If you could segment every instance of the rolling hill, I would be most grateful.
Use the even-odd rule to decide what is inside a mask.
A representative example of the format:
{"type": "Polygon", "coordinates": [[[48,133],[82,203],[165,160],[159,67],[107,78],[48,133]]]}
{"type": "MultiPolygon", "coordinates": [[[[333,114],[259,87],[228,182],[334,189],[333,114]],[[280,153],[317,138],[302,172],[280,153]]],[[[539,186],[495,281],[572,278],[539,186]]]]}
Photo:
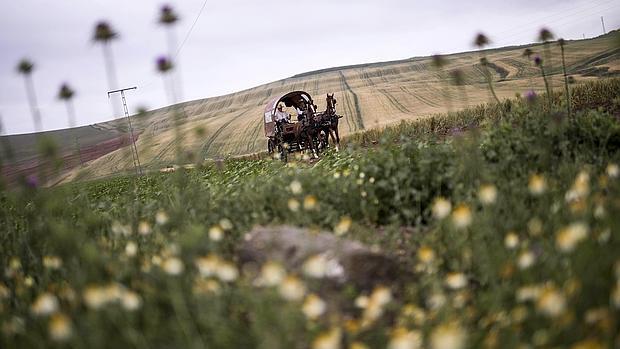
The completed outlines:
{"type": "MultiPolygon", "coordinates": [[[[401,60],[326,69],[302,74],[228,95],[192,101],[140,114],[133,118],[134,126],[139,134],[137,145],[142,164],[151,169],[157,169],[173,163],[175,156],[174,110],[180,110],[180,127],[183,151],[193,155],[196,160],[248,154],[266,150],[262,118],[264,106],[274,96],[294,90],[304,90],[312,94],[320,111],[325,108],[325,93],[334,93],[338,101],[338,113],[345,116],[340,123],[340,130],[343,135],[427,116],[490,101],[490,95],[479,64],[480,53],[476,51],[445,55],[448,63],[443,72],[432,67],[432,57],[417,57],[401,60]],[[455,69],[461,70],[466,80],[466,85],[459,89],[450,82],[449,72],[455,69]]],[[[44,133],[58,142],[60,152],[65,160],[63,181],[74,179],[78,173],[85,179],[103,177],[130,170],[134,164],[127,146],[126,120],[118,120],[72,129],[44,133]],[[82,160],[87,162],[82,168],[72,140],[72,134],[78,134],[82,144],[82,160]]],[[[620,34],[616,31],[593,39],[567,41],[565,49],[568,72],[579,82],[620,75],[620,49],[616,43],[620,34]]],[[[508,98],[528,90],[543,91],[544,85],[538,68],[521,54],[526,47],[541,55],[544,49],[540,43],[526,46],[508,47],[483,51],[490,60],[496,92],[500,98],[508,98]]],[[[34,135],[3,136],[1,141],[17,151],[3,168],[3,173],[11,179],[36,170],[39,159],[34,135]]],[[[560,50],[555,42],[550,45],[552,58],[549,68],[556,89],[563,85],[560,50]]]]}

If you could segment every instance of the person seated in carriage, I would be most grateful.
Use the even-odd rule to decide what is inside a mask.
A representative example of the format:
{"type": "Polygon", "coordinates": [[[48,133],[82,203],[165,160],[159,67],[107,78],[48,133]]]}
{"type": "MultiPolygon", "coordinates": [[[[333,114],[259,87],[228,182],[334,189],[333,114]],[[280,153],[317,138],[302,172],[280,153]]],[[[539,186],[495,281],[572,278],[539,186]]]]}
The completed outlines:
{"type": "Polygon", "coordinates": [[[283,104],[279,104],[275,113],[274,116],[276,123],[277,130],[280,132],[282,131],[282,124],[287,123],[289,123],[290,116],[291,115],[283,111],[283,104]]]}

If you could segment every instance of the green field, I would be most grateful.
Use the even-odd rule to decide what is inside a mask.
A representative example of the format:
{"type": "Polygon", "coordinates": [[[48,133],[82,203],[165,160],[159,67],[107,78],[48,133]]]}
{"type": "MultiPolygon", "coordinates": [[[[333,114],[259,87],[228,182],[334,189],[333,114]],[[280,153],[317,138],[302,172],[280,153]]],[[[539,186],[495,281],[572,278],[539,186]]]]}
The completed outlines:
{"type": "MultiPolygon", "coordinates": [[[[620,79],[606,79],[572,86],[569,115],[564,94],[512,99],[353,134],[345,140],[342,152],[326,152],[318,162],[238,159],[200,163],[193,170],[79,182],[42,190],[34,182],[0,193],[0,260],[4,269],[0,281],[0,348],[74,347],[79,348],[476,348],[608,348],[620,346],[620,158],[620,79]],[[376,278],[365,269],[365,259],[345,269],[352,281],[338,284],[329,273],[336,269],[323,255],[312,255],[300,264],[290,264],[295,251],[265,255],[261,262],[249,262],[241,253],[258,225],[280,230],[282,226],[298,227],[311,238],[321,231],[338,241],[330,247],[340,251],[355,240],[368,248],[370,258],[391,267],[376,278]]],[[[338,263],[339,253],[328,257],[338,263]]]]}

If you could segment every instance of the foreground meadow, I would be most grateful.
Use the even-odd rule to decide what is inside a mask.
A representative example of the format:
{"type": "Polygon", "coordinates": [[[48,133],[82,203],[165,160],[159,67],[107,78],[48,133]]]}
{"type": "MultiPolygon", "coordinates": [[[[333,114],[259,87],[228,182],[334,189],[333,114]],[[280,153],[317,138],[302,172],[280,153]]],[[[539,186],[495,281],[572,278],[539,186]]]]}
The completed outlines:
{"type": "Polygon", "coordinates": [[[0,196],[0,266],[0,348],[74,347],[79,348],[177,348],[524,348],[545,347],[608,348],[620,345],[620,219],[620,80],[606,80],[575,87],[571,92],[572,111],[568,114],[562,95],[525,97],[348,137],[345,151],[325,154],[315,165],[301,159],[285,165],[277,160],[233,160],[203,164],[191,170],[79,183],[46,189],[29,179],[16,190],[3,190],[0,196]],[[239,246],[249,239],[248,232],[258,225],[273,227],[285,225],[303,228],[311,236],[321,230],[337,237],[338,245],[358,240],[384,260],[399,266],[384,278],[335,285],[331,280],[338,256],[314,255],[295,267],[267,254],[261,263],[240,263],[239,246]]]}

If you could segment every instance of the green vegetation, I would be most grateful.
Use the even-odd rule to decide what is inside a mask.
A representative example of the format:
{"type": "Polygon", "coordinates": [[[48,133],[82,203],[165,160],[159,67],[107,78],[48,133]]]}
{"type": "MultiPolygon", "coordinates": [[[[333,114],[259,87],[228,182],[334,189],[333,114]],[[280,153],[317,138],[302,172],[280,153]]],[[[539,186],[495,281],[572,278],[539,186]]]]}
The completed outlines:
{"type": "Polygon", "coordinates": [[[229,160],[168,174],[116,178],[41,190],[34,182],[0,194],[0,260],[4,269],[0,281],[0,348],[24,348],[63,345],[75,347],[352,348],[389,348],[538,347],[611,347],[618,345],[620,294],[620,123],[620,80],[606,80],[572,88],[570,117],[561,94],[554,95],[551,108],[543,95],[501,102],[352,135],[342,153],[328,153],[316,164],[299,161],[285,165],[275,160],[229,160]],[[303,274],[280,278],[281,265],[268,264],[249,270],[238,265],[236,248],[253,226],[281,224],[325,230],[375,246],[402,265],[408,276],[368,289],[345,288],[335,295],[326,292],[320,280],[303,274]],[[257,285],[256,279],[275,275],[273,287],[257,285]]]}

